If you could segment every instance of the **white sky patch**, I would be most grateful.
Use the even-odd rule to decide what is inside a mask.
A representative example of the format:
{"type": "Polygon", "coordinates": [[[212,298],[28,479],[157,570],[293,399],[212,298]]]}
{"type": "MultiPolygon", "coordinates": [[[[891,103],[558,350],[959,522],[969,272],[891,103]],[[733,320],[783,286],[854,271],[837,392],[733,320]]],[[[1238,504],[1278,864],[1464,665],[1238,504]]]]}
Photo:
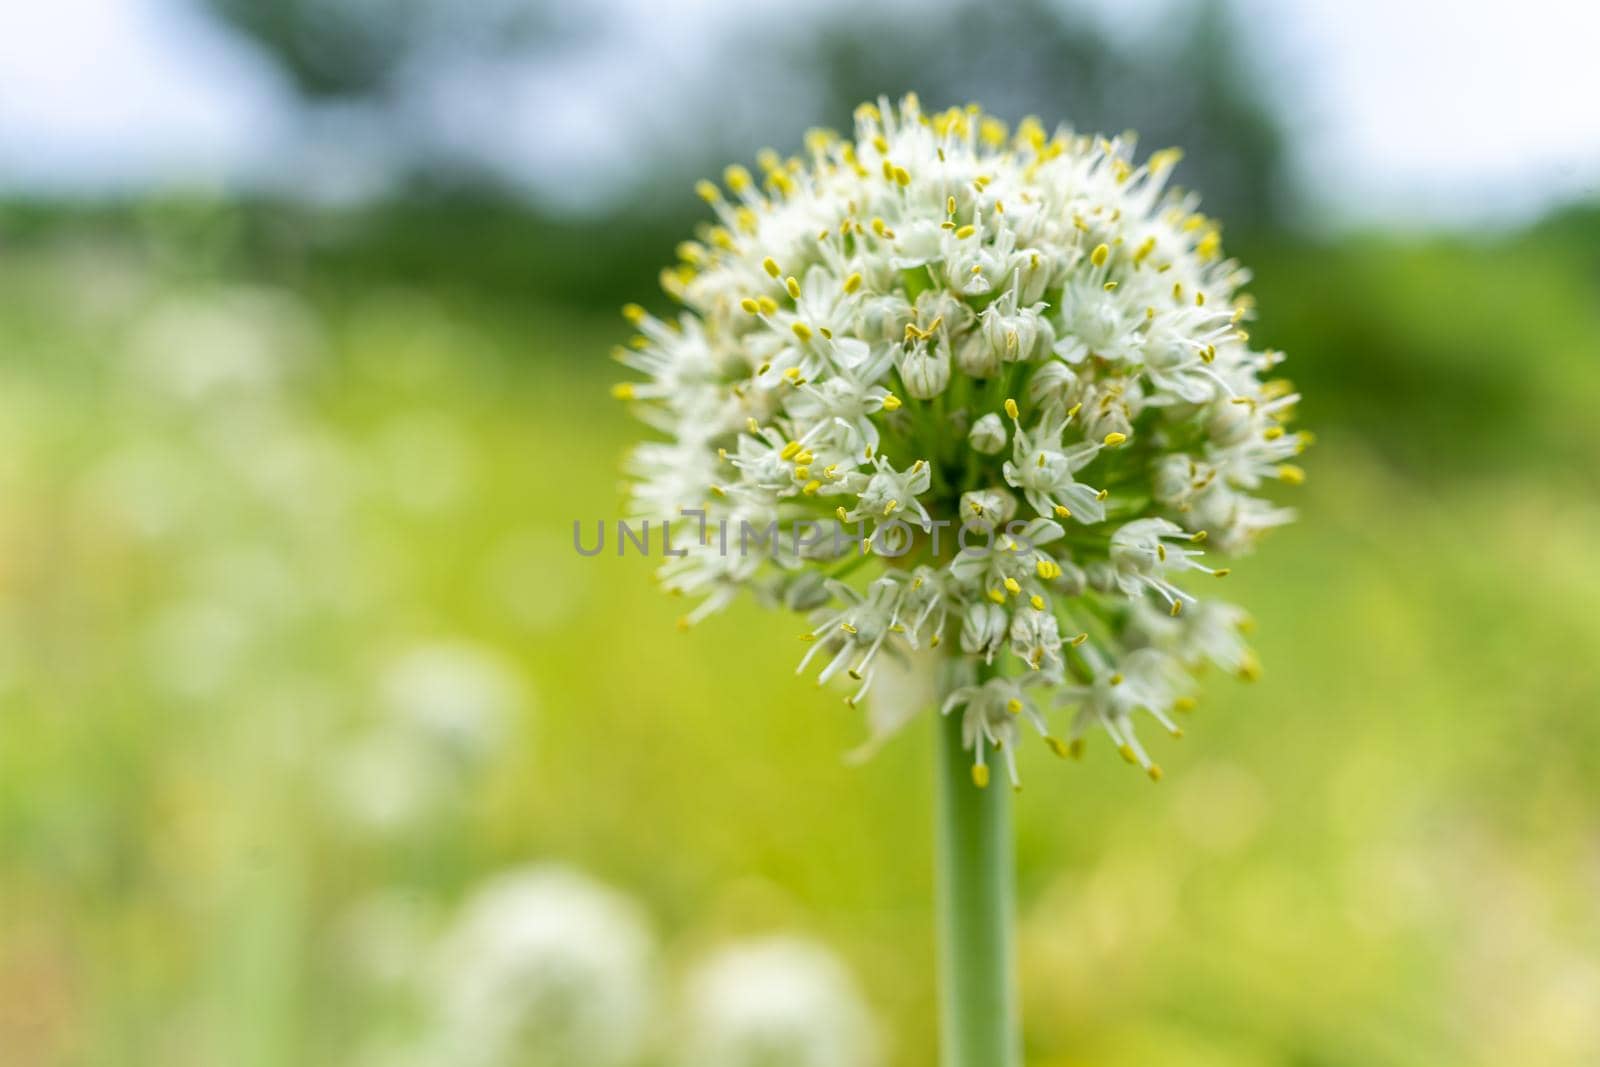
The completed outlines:
{"type": "Polygon", "coordinates": [[[210,185],[262,165],[286,135],[289,119],[281,85],[268,64],[181,3],[158,0],[14,0],[0,4],[0,187],[62,188],[81,192],[168,180],[210,185]]]}
{"type": "Polygon", "coordinates": [[[1570,0],[1519,0],[1514,4],[1484,0],[1301,0],[1293,4],[1244,0],[1245,21],[1258,44],[1278,59],[1267,73],[1296,137],[1299,173],[1311,195],[1344,221],[1442,222],[1472,220],[1515,221],[1559,201],[1600,197],[1600,4],[1570,0]]]}

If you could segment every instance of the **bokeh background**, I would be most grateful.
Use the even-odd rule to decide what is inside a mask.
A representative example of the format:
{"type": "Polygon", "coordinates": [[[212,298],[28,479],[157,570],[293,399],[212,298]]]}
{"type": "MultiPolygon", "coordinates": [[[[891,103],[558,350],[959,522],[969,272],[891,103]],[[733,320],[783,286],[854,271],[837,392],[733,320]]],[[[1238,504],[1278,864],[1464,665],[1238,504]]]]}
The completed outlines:
{"type": "Polygon", "coordinates": [[[1259,340],[1287,350],[1315,447],[1297,524],[1235,570],[1267,672],[1254,686],[1214,677],[1189,737],[1162,750],[1159,788],[1100,750],[1080,765],[1029,757],[1018,809],[1027,1048],[1040,1067],[1600,1064],[1600,112],[1600,17],[1579,5],[1391,2],[650,4],[617,0],[61,0],[0,6],[0,1060],[9,1065],[493,1064],[916,1067],[933,1062],[929,733],[917,727],[860,767],[841,758],[865,736],[860,714],[795,675],[795,622],[742,605],[685,636],[642,559],[577,558],[571,524],[616,516],[620,456],[637,431],[607,395],[624,299],[659,305],[653,278],[701,215],[691,180],[819,125],[843,126],[858,99],[916,89],[932,107],[965,101],[1187,148],[1179,174],[1227,224],[1227,247],[1255,270],[1259,340]]]}

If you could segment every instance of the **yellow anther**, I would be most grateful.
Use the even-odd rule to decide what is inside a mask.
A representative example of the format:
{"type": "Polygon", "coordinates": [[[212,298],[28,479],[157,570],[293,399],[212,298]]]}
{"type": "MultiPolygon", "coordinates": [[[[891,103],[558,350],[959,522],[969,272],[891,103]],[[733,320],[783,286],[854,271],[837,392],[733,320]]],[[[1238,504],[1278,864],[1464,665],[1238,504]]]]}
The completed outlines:
{"type": "Polygon", "coordinates": [[[1042,611],[1045,609],[1046,603],[1041,595],[1035,594],[1030,599],[1031,606],[1036,610],[1042,611]]]}
{"type": "Polygon", "coordinates": [[[762,314],[770,315],[776,312],[778,308],[776,301],[767,296],[762,296],[758,298],[759,308],[762,314]]]}
{"type": "Polygon", "coordinates": [[[808,450],[802,450],[793,457],[795,463],[803,465],[811,463],[814,458],[814,454],[808,450]]]}
{"type": "Polygon", "coordinates": [[[635,398],[635,388],[633,383],[623,382],[612,386],[610,391],[613,398],[621,400],[630,400],[635,398]]]}
{"type": "Polygon", "coordinates": [[[1193,712],[1197,706],[1197,702],[1191,697],[1178,697],[1173,704],[1173,711],[1186,714],[1193,712]]]}
{"type": "Polygon", "coordinates": [[[1019,408],[1014,398],[1007,398],[1004,403],[1004,409],[1006,413],[1011,419],[1015,420],[1019,418],[1019,408]]]}
{"type": "Polygon", "coordinates": [[[975,786],[980,789],[986,789],[990,781],[990,776],[988,766],[981,764],[974,764],[972,770],[972,779],[975,786]]]}
{"type": "Polygon", "coordinates": [[[1181,149],[1174,147],[1159,150],[1152,153],[1148,161],[1148,166],[1151,171],[1158,173],[1170,169],[1183,159],[1183,153],[1181,149]]]}
{"type": "Polygon", "coordinates": [[[893,177],[896,183],[903,187],[908,186],[911,181],[911,177],[908,171],[902,167],[897,166],[893,168],[893,177]]]}
{"type": "Polygon", "coordinates": [[[796,278],[789,276],[785,281],[785,287],[791,298],[798,299],[801,294],[801,288],[796,278]]]}
{"type": "Polygon", "coordinates": [[[726,497],[726,491],[723,487],[716,485],[712,485],[708,487],[712,494],[718,497],[726,497]]]}
{"type": "Polygon", "coordinates": [[[1062,568],[1054,560],[1046,559],[1039,559],[1036,564],[1036,571],[1039,577],[1044,580],[1051,580],[1062,575],[1062,568]]]}
{"type": "Polygon", "coordinates": [[[821,487],[821,482],[815,479],[808,482],[803,486],[802,491],[805,495],[811,496],[816,494],[821,487]]]}
{"type": "Polygon", "coordinates": [[[1163,772],[1160,766],[1156,764],[1151,764],[1145,771],[1152,782],[1160,782],[1163,776],[1163,772]]]}
{"type": "Polygon", "coordinates": [[[1008,712],[1013,715],[1020,714],[1024,708],[1023,701],[1012,697],[1007,703],[1006,707],[1008,712]]]}
{"type": "Polygon", "coordinates": [[[794,469],[794,475],[797,480],[804,481],[809,480],[810,476],[810,472],[809,467],[802,465],[797,465],[794,469]]]}
{"type": "Polygon", "coordinates": [[[1145,239],[1135,250],[1132,255],[1132,260],[1137,266],[1153,252],[1156,246],[1156,240],[1154,236],[1150,236],[1145,239]]]}
{"type": "Polygon", "coordinates": [[[955,235],[957,239],[963,240],[973,236],[976,232],[976,226],[972,224],[966,224],[955,230],[955,235]]]}
{"type": "Polygon", "coordinates": [[[858,290],[861,286],[863,281],[862,275],[858,272],[854,272],[847,277],[843,283],[843,289],[846,294],[852,294],[858,290]]]}
{"type": "Polygon", "coordinates": [[[1231,574],[1231,568],[1219,568],[1214,572],[1214,576],[1218,578],[1224,578],[1231,574]]]}
{"type": "Polygon", "coordinates": [[[812,632],[800,634],[799,636],[799,640],[807,643],[814,642],[818,636],[812,632]]]}
{"type": "Polygon", "coordinates": [[[903,406],[903,402],[894,394],[890,393],[883,398],[882,403],[883,410],[891,412],[895,411],[903,406]]]}
{"type": "Polygon", "coordinates": [[[1072,517],[1072,511],[1064,505],[1056,504],[1053,509],[1056,516],[1060,518],[1068,518],[1072,517]]]}
{"type": "Polygon", "coordinates": [[[813,336],[813,332],[810,326],[803,322],[797,321],[791,325],[791,329],[795,336],[803,342],[811,340],[813,336]]]}
{"type": "Polygon", "coordinates": [[[628,303],[623,306],[622,311],[623,317],[628,321],[636,325],[640,324],[646,317],[646,312],[644,308],[636,303],[628,303]]]}
{"type": "Polygon", "coordinates": [[[890,499],[885,505],[882,512],[883,516],[887,517],[893,513],[899,506],[899,500],[890,499]]]}
{"type": "Polygon", "coordinates": [[[1008,577],[1004,581],[1004,585],[1008,592],[1014,595],[1020,594],[1021,586],[1015,578],[1008,577]]]}
{"type": "Polygon", "coordinates": [[[1243,680],[1249,682],[1255,682],[1261,677],[1262,673],[1261,665],[1253,653],[1247,653],[1238,670],[1238,676],[1243,680]]]}
{"type": "Polygon", "coordinates": [[[858,630],[854,625],[847,621],[841,622],[840,627],[843,631],[853,635],[857,634],[858,630]]]}
{"type": "Polygon", "coordinates": [[[747,417],[746,424],[747,433],[754,434],[759,433],[759,424],[754,417],[747,417]]]}
{"type": "Polygon", "coordinates": [[[1110,250],[1108,245],[1101,243],[1092,252],[1090,258],[1093,265],[1098,267],[1103,265],[1108,261],[1110,250]]]}
{"type": "Polygon", "coordinates": [[[1208,537],[1208,531],[1201,530],[1196,532],[1189,537],[1190,542],[1196,544],[1204,543],[1208,537]]]}
{"type": "Polygon", "coordinates": [[[752,179],[749,171],[744,166],[733,164],[724,169],[724,182],[734,193],[741,193],[751,185],[752,179]]]}
{"type": "Polygon", "coordinates": [[[753,315],[759,314],[761,310],[760,305],[756,299],[747,297],[740,300],[740,307],[747,313],[753,315]]]}
{"type": "Polygon", "coordinates": [[[1006,600],[1005,592],[1001,589],[997,588],[992,588],[988,590],[986,595],[994,602],[998,604],[1004,604],[1006,600]]]}
{"type": "Polygon", "coordinates": [[[1124,760],[1132,765],[1138,762],[1136,754],[1130,743],[1124,743],[1119,746],[1118,751],[1124,760]]]}
{"type": "Polygon", "coordinates": [[[702,178],[694,186],[696,195],[710,204],[715,204],[722,199],[721,193],[715,184],[702,178]]]}
{"type": "Polygon", "coordinates": [[[780,458],[787,461],[791,459],[802,451],[803,447],[798,441],[791,440],[779,451],[780,458]]]}
{"type": "Polygon", "coordinates": [[[1298,466],[1290,464],[1285,464],[1278,467],[1277,474],[1280,481],[1290,485],[1300,485],[1304,483],[1306,475],[1303,469],[1298,466]]]}
{"type": "Polygon", "coordinates": [[[947,215],[954,215],[957,208],[957,203],[955,198],[953,195],[947,197],[946,207],[947,209],[947,215]]]}
{"type": "Polygon", "coordinates": [[[1182,610],[1183,601],[1179,600],[1174,600],[1169,613],[1171,617],[1176,617],[1180,615],[1182,610]]]}
{"type": "Polygon", "coordinates": [[[781,272],[779,266],[773,258],[769,256],[764,258],[762,264],[763,268],[768,275],[774,278],[778,278],[781,272]]]}
{"type": "Polygon", "coordinates": [[[847,509],[841,505],[836,508],[835,514],[839,522],[844,523],[849,522],[847,509]]]}
{"type": "Polygon", "coordinates": [[[675,620],[675,627],[680,632],[686,632],[691,628],[691,624],[687,616],[681,616],[675,620]]]}
{"type": "Polygon", "coordinates": [[[1128,439],[1126,434],[1118,432],[1110,432],[1104,436],[1103,443],[1109,447],[1114,447],[1123,443],[1128,439]]]}
{"type": "Polygon", "coordinates": [[[1109,685],[1114,687],[1122,684],[1125,679],[1121,673],[1113,673],[1108,679],[1109,685]]]}
{"type": "Polygon", "coordinates": [[[1068,420],[1075,417],[1078,412],[1081,411],[1082,403],[1080,402],[1075,404],[1066,412],[1068,420]]]}

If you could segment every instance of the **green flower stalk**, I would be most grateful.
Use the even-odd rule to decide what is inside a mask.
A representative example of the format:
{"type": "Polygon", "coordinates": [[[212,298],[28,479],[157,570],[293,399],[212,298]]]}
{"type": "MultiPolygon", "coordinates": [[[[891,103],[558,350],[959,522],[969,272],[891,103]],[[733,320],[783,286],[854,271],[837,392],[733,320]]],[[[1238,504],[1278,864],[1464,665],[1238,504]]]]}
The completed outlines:
{"type": "Polygon", "coordinates": [[[852,706],[867,697],[888,658],[942,657],[939,829],[947,1066],[1002,1067],[1018,1059],[1010,944],[1011,866],[1006,798],[989,789],[995,761],[1016,786],[1023,733],[1033,731],[1056,756],[1079,756],[1095,731],[1155,780],[1162,773],[1135,731],[1140,718],[1178,736],[1175,714],[1193,707],[1194,674],[1207,661],[1247,679],[1260,671],[1243,638],[1244,612],[1196,592],[1230,572],[1217,558],[1240,554],[1294,514],[1263,496],[1266,485],[1303,479],[1293,460],[1309,439],[1286,428],[1298,398],[1289,382],[1271,376],[1282,355],[1250,346],[1247,272],[1223,255],[1219,225],[1167,181],[1182,154],[1169,148],[1136,162],[1131,140],[1080,135],[1025,119],[1015,131],[974,107],[924,115],[915,97],[858,108],[853,139],[814,130],[802,158],[762,153],[760,179],[738,165],[697,188],[717,216],[663,273],[663,288],[683,309],[670,320],[625,308],[639,332],[617,357],[641,376],[614,388],[660,436],[634,450],[629,463],[632,514],[667,527],[673,552],[659,573],[668,590],[697,599],[686,627],[724,606],[742,590],[809,616],[801,671],[817,664],[819,682],[848,676],[852,706]]]}

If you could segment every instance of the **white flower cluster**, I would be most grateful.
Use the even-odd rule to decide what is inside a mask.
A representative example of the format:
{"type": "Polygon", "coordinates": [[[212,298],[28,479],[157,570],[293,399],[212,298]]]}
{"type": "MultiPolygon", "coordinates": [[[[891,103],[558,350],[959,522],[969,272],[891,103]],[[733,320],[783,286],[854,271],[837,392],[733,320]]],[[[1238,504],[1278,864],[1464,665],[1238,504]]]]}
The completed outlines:
{"type": "Polygon", "coordinates": [[[943,710],[961,710],[977,783],[988,783],[987,751],[1003,750],[1014,783],[1018,723],[1032,725],[1058,753],[1075,753],[1092,727],[1106,729],[1125,758],[1160,776],[1132,730],[1139,711],[1176,733],[1169,711],[1187,706],[1191,673],[1206,660],[1249,678],[1258,668],[1239,636],[1243,614],[1190,593],[1186,580],[1228,573],[1201,560],[1205,553],[1236,554],[1294,515],[1258,495],[1266,481],[1300,482],[1293,459],[1308,437],[1285,430],[1297,399],[1288,382],[1267,377],[1282,355],[1252,349],[1241,323],[1251,314],[1244,269],[1222,256],[1218,225],[1166,181],[1181,154],[1166,149],[1135,166],[1131,142],[1047,130],[1030,118],[1014,131],[973,107],[925,116],[914,97],[858,108],[854,140],[814,131],[804,159],[762,154],[762,182],[738,165],[697,189],[719,217],[662,277],[665,289],[685,309],[670,322],[628,306],[639,333],[617,358],[645,377],[615,387],[665,439],[639,446],[628,463],[635,515],[672,522],[674,554],[661,571],[669,590],[704,599],[684,620],[695,623],[746,587],[816,619],[803,665],[818,660],[821,681],[846,671],[865,696],[883,653],[953,643],[983,666],[979,683],[950,693],[943,710]],[[1035,697],[1077,709],[1062,739],[1053,735],[1035,697]],[[850,531],[824,537],[824,523],[850,531]]]}
{"type": "Polygon", "coordinates": [[[432,1003],[440,1022],[436,1063],[448,1062],[468,1067],[516,1062],[541,1067],[582,1063],[602,1067],[635,1062],[643,1047],[651,1003],[655,946],[645,917],[633,901],[579,873],[560,867],[537,867],[504,874],[474,892],[440,948],[432,1003]]]}
{"type": "Polygon", "coordinates": [[[846,963],[818,941],[795,935],[774,935],[722,944],[672,981],[682,986],[670,997],[661,959],[677,954],[676,946],[660,946],[643,909],[630,896],[564,865],[542,864],[499,873],[475,889],[430,944],[428,915],[412,894],[395,892],[366,901],[347,923],[346,946],[367,977],[413,997],[410,1025],[372,1034],[357,1062],[366,1067],[633,1067],[668,1064],[701,1067],[872,1067],[880,1061],[880,1026],[846,963]]]}

